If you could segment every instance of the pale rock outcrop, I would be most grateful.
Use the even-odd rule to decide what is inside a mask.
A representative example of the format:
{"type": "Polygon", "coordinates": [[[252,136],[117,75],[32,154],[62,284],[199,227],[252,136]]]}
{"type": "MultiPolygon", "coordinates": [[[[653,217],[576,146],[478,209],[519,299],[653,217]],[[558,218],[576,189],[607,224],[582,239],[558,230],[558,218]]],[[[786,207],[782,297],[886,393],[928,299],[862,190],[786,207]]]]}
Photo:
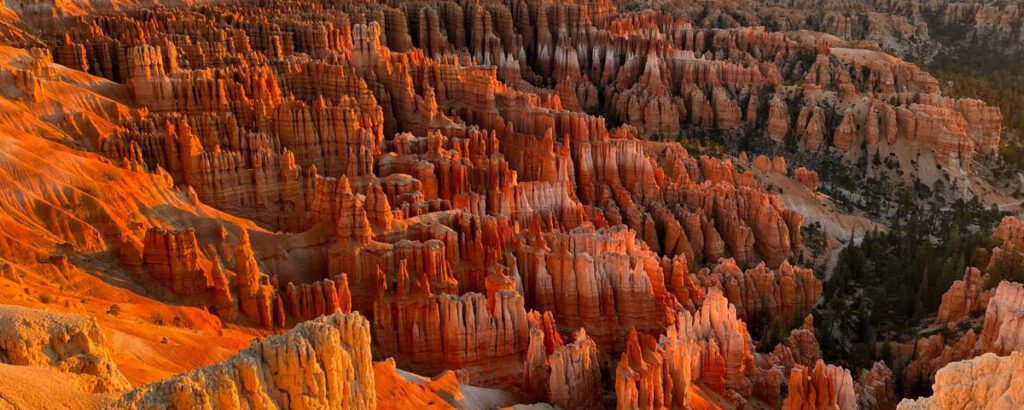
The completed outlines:
{"type": "Polygon", "coordinates": [[[781,156],[777,156],[772,158],[772,164],[771,168],[773,172],[782,175],[787,175],[788,170],[786,161],[785,157],[781,156]]]}
{"type": "Polygon", "coordinates": [[[1011,249],[1020,250],[1019,247],[1024,245],[1024,220],[1013,216],[1007,216],[1003,218],[993,234],[993,238],[997,238],[1002,242],[1000,247],[1007,249],[1011,249]]]}
{"type": "Polygon", "coordinates": [[[999,357],[991,352],[972,359],[948,364],[937,372],[933,386],[934,396],[914,400],[906,399],[899,403],[897,408],[901,410],[931,410],[981,408],[992,409],[1015,409],[1024,407],[1024,353],[1014,352],[1007,356],[999,357]]]}
{"type": "Polygon", "coordinates": [[[370,323],[358,313],[346,314],[340,313],[300,324],[287,333],[256,341],[248,348],[224,362],[178,375],[128,392],[111,406],[120,409],[266,408],[297,409],[326,409],[335,408],[372,409],[377,407],[377,403],[370,343],[370,323]]]}
{"type": "Polygon", "coordinates": [[[102,332],[95,319],[75,315],[53,313],[3,304],[0,308],[0,363],[21,366],[49,367],[77,375],[78,383],[86,393],[110,393],[126,390],[132,387],[112,359],[102,332]]]}
{"type": "Polygon", "coordinates": [[[824,134],[826,131],[825,117],[824,110],[820,107],[804,107],[799,114],[795,125],[797,138],[801,147],[810,151],[816,151],[820,149],[824,141],[824,134]]]}
{"type": "Polygon", "coordinates": [[[1024,285],[1012,282],[1001,281],[990,300],[985,314],[983,327],[978,342],[980,351],[1006,355],[1013,351],[1024,351],[1024,308],[1024,285]]]}

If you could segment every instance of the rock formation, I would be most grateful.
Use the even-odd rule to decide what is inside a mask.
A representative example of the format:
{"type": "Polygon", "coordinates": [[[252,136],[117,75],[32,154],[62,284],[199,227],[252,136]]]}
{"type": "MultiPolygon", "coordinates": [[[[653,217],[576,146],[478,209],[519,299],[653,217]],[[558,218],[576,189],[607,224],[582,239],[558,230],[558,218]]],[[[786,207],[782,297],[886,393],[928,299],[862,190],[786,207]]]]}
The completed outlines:
{"type": "Polygon", "coordinates": [[[858,373],[855,386],[855,391],[857,395],[858,404],[860,408],[873,408],[892,409],[896,404],[896,399],[894,385],[893,372],[881,362],[875,362],[871,369],[861,369],[858,373]]]}
{"type": "Polygon", "coordinates": [[[738,317],[746,322],[758,322],[762,327],[776,321],[787,329],[799,324],[817,302],[822,290],[822,285],[811,270],[793,266],[785,262],[775,271],[766,267],[763,263],[745,271],[741,270],[731,258],[722,261],[712,270],[703,270],[695,275],[702,288],[717,288],[722,290],[729,300],[736,308],[738,317]]]}
{"type": "Polygon", "coordinates": [[[524,390],[535,399],[551,403],[562,408],[589,408],[600,405],[602,387],[599,354],[597,346],[582,329],[575,335],[575,341],[565,345],[556,330],[550,314],[540,315],[531,312],[530,344],[524,365],[524,390]]]}
{"type": "Polygon", "coordinates": [[[788,394],[782,405],[783,409],[791,410],[796,409],[825,409],[832,408],[849,409],[857,407],[852,378],[848,370],[825,364],[819,360],[812,370],[801,365],[794,367],[789,376],[788,389],[788,394]]]}
{"type": "Polygon", "coordinates": [[[342,274],[331,279],[327,279],[309,284],[296,285],[290,282],[287,284],[283,303],[287,306],[285,310],[289,316],[298,320],[309,320],[324,315],[330,315],[336,312],[348,313],[352,310],[351,294],[349,288],[347,275],[342,274]]]}
{"type": "Polygon", "coordinates": [[[989,303],[991,296],[991,291],[983,289],[988,278],[982,275],[982,271],[976,268],[970,267],[965,270],[963,279],[954,281],[947,292],[943,294],[938,312],[936,324],[954,324],[970,317],[973,313],[983,310],[989,303]]]}
{"type": "Polygon", "coordinates": [[[817,172],[813,171],[810,171],[803,167],[799,167],[794,172],[794,179],[798,182],[806,187],[812,191],[817,191],[819,184],[819,178],[817,172]]]}
{"type": "MultiPolygon", "coordinates": [[[[116,408],[266,407],[327,408],[398,406],[502,407],[518,397],[572,409],[605,405],[601,369],[613,370],[619,408],[794,407],[891,407],[892,375],[881,363],[857,374],[822,362],[810,312],[822,294],[822,282],[800,265],[805,210],[813,221],[831,217],[832,180],[816,159],[866,162],[871,172],[882,155],[906,179],[944,173],[966,179],[979,160],[999,152],[1003,114],[982,101],[944,96],[940,82],[919,67],[881,50],[925,55],[932,23],[965,25],[970,39],[1020,39],[1014,6],[948,2],[778,2],[694,3],[615,1],[285,1],[152,4],[121,0],[107,3],[27,1],[0,7],[0,133],[7,137],[0,152],[0,296],[15,303],[91,313],[114,326],[119,344],[168,355],[163,362],[128,348],[126,373],[146,383],[186,369],[181,375],[143,386],[119,399],[116,408]],[[741,155],[707,143],[706,136],[788,156],[741,155]],[[775,346],[755,346],[752,338],[776,329],[790,336],[775,346]],[[185,324],[142,323],[140,317],[170,311],[185,324]],[[227,361],[250,337],[291,330],[259,341],[227,361]],[[156,342],[135,327],[160,328],[156,342]],[[374,372],[370,352],[383,361],[374,372]],[[375,378],[389,385],[375,393],[375,378]],[[464,388],[469,383],[503,391],[464,388]]],[[[1024,251],[1024,225],[1012,218],[999,227],[988,268],[970,270],[944,295],[936,324],[948,330],[984,321],[978,332],[924,334],[911,349],[907,377],[926,381],[940,365],[988,351],[1005,354],[1019,349],[1021,289],[1010,283],[986,291],[986,272],[1024,251]]],[[[97,346],[100,332],[85,324],[47,332],[87,334],[86,342],[59,340],[53,351],[0,349],[0,358],[59,368],[97,380],[90,393],[129,388],[97,346]]],[[[18,341],[58,339],[11,321],[18,341]]]]}
{"type": "Polygon", "coordinates": [[[530,345],[527,314],[521,296],[513,291],[503,290],[495,293],[491,302],[483,295],[476,293],[465,294],[460,297],[446,294],[432,294],[429,281],[423,274],[413,282],[403,264],[397,282],[382,289],[374,304],[373,315],[374,342],[378,352],[387,356],[394,356],[401,367],[434,374],[444,369],[469,369],[478,384],[494,386],[510,385],[521,373],[522,363],[519,357],[530,345]]]}
{"type": "Polygon", "coordinates": [[[110,393],[126,390],[131,387],[112,359],[104,336],[95,319],[74,315],[52,313],[14,306],[0,306],[0,363],[18,366],[32,366],[53,368],[76,375],[82,390],[95,393],[110,393]]]}
{"type": "Polygon", "coordinates": [[[205,293],[208,289],[213,287],[213,278],[210,272],[200,265],[200,254],[194,231],[166,231],[154,228],[147,231],[143,244],[142,263],[152,278],[177,294],[191,296],[205,293]]]}
{"type": "Polygon", "coordinates": [[[238,295],[239,311],[247,317],[265,328],[284,325],[284,318],[283,313],[280,308],[282,304],[281,297],[270,282],[270,278],[261,272],[252,249],[248,232],[243,229],[235,254],[236,269],[235,285],[238,295]]]}
{"type": "Polygon", "coordinates": [[[978,341],[981,352],[988,352],[1005,355],[1013,351],[1024,351],[1024,319],[1020,313],[1024,308],[1024,285],[1012,282],[1003,281],[999,284],[989,302],[985,312],[983,328],[978,341]]]}
{"type": "Polygon", "coordinates": [[[211,408],[338,408],[371,409],[377,406],[370,342],[370,323],[359,314],[336,314],[300,324],[287,333],[257,341],[250,347],[225,362],[179,375],[130,391],[112,405],[116,408],[134,409],[165,408],[181,409],[202,407],[211,408]]]}
{"type": "Polygon", "coordinates": [[[898,408],[902,410],[919,409],[982,408],[1017,408],[1024,404],[1024,392],[1020,387],[1021,382],[1020,378],[1024,376],[1024,353],[1014,352],[1009,356],[999,357],[991,352],[969,360],[950,363],[936,373],[934,386],[934,396],[915,400],[906,399],[899,403],[898,408]]]}
{"type": "Polygon", "coordinates": [[[616,391],[619,408],[650,408],[669,407],[682,408],[700,405],[707,398],[691,389],[691,384],[698,384],[718,394],[724,394],[735,404],[744,403],[750,395],[752,386],[746,374],[755,370],[752,345],[744,323],[736,319],[734,307],[728,303],[719,291],[712,291],[696,316],[684,311],[676,320],[676,324],[668,328],[668,332],[657,341],[652,337],[631,332],[626,349],[616,371],[616,391]]]}
{"type": "Polygon", "coordinates": [[[943,301],[936,324],[947,326],[952,329],[954,325],[969,320],[981,310],[977,307],[986,300],[980,332],[970,328],[964,332],[955,332],[948,336],[941,333],[917,339],[914,347],[913,356],[907,366],[906,383],[912,386],[925,383],[941,368],[951,362],[969,359],[983,353],[993,353],[1005,355],[1022,349],[1020,335],[1020,317],[1018,313],[1024,306],[1024,289],[1021,284],[1003,281],[994,289],[984,290],[981,284],[972,284],[967,281],[977,281],[981,272],[969,267],[964,280],[955,282],[943,297],[943,301]]]}
{"type": "Polygon", "coordinates": [[[636,239],[633,232],[621,227],[598,231],[579,229],[570,234],[553,234],[536,245],[550,249],[538,257],[527,254],[522,257],[528,264],[520,269],[529,285],[525,294],[534,300],[538,309],[551,311],[562,328],[573,329],[586,328],[589,336],[605,347],[618,346],[631,327],[654,330],[662,327],[669,319],[670,305],[659,260],[636,239]]]}

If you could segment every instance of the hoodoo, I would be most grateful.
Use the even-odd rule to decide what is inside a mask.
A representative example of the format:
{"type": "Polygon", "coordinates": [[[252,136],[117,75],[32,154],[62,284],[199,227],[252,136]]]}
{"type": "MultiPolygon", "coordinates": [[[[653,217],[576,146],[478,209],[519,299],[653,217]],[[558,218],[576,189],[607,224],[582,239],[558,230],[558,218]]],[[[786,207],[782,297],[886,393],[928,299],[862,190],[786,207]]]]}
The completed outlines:
{"type": "Polygon", "coordinates": [[[1011,406],[1020,401],[1014,383],[1024,345],[1024,219],[1024,120],[1024,77],[1013,63],[1024,58],[1022,14],[1013,2],[874,0],[833,1],[450,0],[110,1],[9,1],[0,7],[0,408],[131,409],[544,408],[581,409],[871,409],[1011,406]]]}

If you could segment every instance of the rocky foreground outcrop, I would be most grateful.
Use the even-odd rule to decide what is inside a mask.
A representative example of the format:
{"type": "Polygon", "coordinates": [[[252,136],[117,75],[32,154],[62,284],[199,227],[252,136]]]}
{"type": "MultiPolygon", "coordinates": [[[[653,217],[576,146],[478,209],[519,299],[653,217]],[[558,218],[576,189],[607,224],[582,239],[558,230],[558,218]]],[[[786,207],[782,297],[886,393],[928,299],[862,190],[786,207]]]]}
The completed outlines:
{"type": "Polygon", "coordinates": [[[992,353],[988,353],[969,360],[950,363],[937,372],[933,386],[934,396],[914,400],[906,399],[899,403],[898,410],[926,410],[982,408],[991,409],[1016,409],[1024,406],[1024,353],[1014,352],[1007,356],[998,356],[992,353]]]}
{"type": "Polygon", "coordinates": [[[288,333],[256,341],[248,348],[225,362],[183,374],[130,391],[111,406],[119,409],[269,408],[295,409],[330,408],[375,409],[377,401],[370,347],[370,323],[359,314],[336,314],[300,324],[288,333]]]}
{"type": "Polygon", "coordinates": [[[1015,351],[1024,351],[1024,300],[1024,284],[1002,281],[996,289],[985,311],[984,321],[977,348],[984,352],[990,352],[1002,355],[1015,351]]]}
{"type": "Polygon", "coordinates": [[[76,380],[83,391],[97,393],[109,393],[126,390],[131,387],[112,359],[102,332],[95,319],[69,314],[59,314],[10,305],[0,305],[0,363],[18,366],[31,366],[55,369],[76,375],[76,380]]]}

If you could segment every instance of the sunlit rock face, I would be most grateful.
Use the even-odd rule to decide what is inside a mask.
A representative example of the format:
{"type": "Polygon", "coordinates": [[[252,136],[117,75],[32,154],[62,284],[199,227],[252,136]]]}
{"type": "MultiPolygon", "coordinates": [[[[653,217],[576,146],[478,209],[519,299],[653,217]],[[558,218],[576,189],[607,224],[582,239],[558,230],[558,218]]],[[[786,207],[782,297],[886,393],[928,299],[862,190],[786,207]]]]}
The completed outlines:
{"type": "MultiPolygon", "coordinates": [[[[919,161],[954,176],[969,173],[977,160],[998,153],[1002,113],[980,100],[947,97],[935,77],[882,49],[917,53],[930,38],[921,13],[972,27],[973,38],[1020,39],[1019,14],[1012,6],[949,3],[832,4],[811,18],[807,2],[710,4],[613,0],[419,1],[118,2],[28,1],[0,6],[0,374],[0,397],[18,397],[17,408],[499,408],[520,404],[566,408],[893,408],[895,381],[936,380],[936,396],[919,404],[946,403],[948,390],[974,389],[973,399],[1014,400],[1013,391],[957,380],[942,366],[989,352],[1005,356],[1024,349],[1019,311],[1024,300],[1022,285],[1006,282],[987,290],[987,273],[1024,249],[1024,222],[1004,219],[987,266],[967,269],[942,298],[935,324],[949,330],[977,322],[976,330],[913,338],[904,374],[896,375],[881,362],[862,370],[825,363],[811,312],[820,304],[826,275],[811,269],[804,239],[806,223],[863,218],[837,212],[827,172],[781,154],[730,152],[701,136],[786,148],[787,155],[856,161],[889,154],[912,179],[919,161]],[[38,378],[48,382],[36,392],[23,387],[38,378]]],[[[985,368],[1005,373],[1017,354],[985,368]]]]}
{"type": "Polygon", "coordinates": [[[1014,352],[1008,356],[998,356],[992,353],[988,353],[969,360],[950,363],[938,371],[933,385],[934,395],[916,400],[905,399],[897,406],[901,409],[989,408],[1014,408],[1024,404],[1024,393],[1020,387],[1020,379],[1024,373],[1024,356],[1019,352],[1014,352]]]}
{"type": "Polygon", "coordinates": [[[287,333],[262,340],[223,363],[200,369],[130,391],[112,405],[116,408],[132,409],[208,407],[215,408],[236,408],[242,406],[253,408],[338,408],[371,409],[377,406],[370,346],[370,326],[368,320],[357,314],[336,314],[300,324],[287,333]]]}

